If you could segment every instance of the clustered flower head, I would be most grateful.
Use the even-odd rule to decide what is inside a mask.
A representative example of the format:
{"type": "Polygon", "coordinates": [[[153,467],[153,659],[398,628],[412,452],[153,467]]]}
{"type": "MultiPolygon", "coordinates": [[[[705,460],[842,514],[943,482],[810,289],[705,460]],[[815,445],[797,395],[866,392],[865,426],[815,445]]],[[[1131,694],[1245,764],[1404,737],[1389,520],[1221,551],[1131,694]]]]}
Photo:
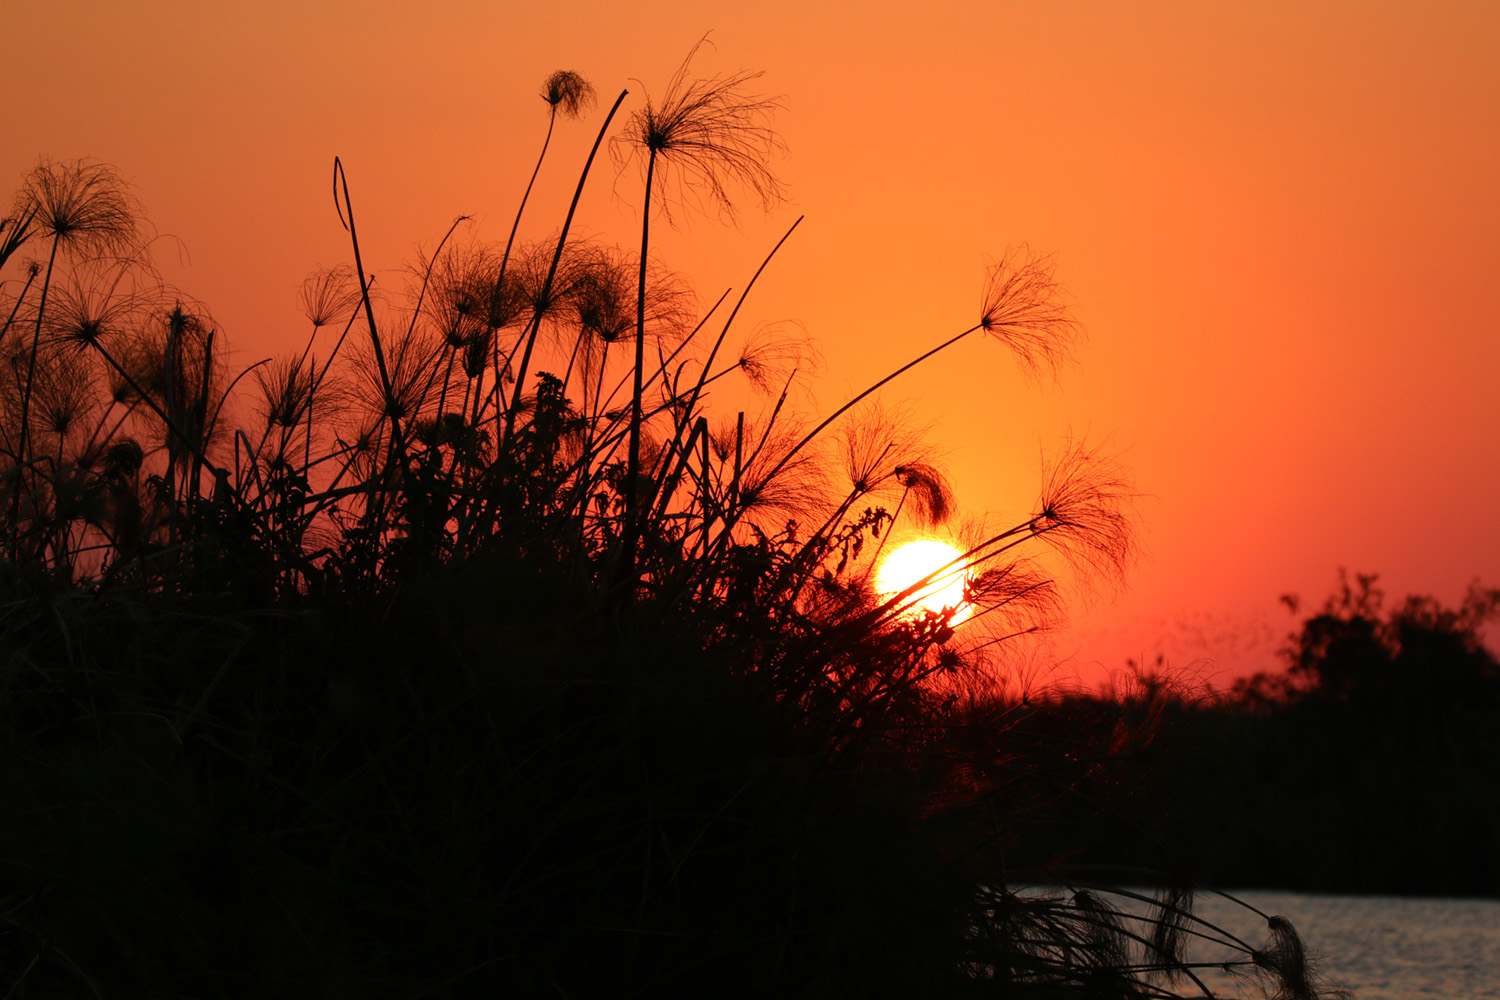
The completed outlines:
{"type": "Polygon", "coordinates": [[[560,70],[553,73],[544,81],[540,95],[551,107],[554,113],[560,112],[566,117],[577,119],[593,107],[597,96],[592,85],[577,72],[560,70]]]}

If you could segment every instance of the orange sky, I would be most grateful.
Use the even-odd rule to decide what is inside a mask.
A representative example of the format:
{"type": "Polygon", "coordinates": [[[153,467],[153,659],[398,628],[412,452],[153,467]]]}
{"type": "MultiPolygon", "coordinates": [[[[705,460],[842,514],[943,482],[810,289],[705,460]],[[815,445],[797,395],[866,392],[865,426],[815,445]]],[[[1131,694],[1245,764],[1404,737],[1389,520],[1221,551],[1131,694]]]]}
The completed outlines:
{"type": "MultiPolygon", "coordinates": [[[[1393,596],[1421,590],[1454,602],[1472,577],[1500,585],[1500,416],[1496,405],[1500,355],[1500,6],[1492,2],[1001,2],[860,4],[430,0],[426,4],[250,2],[52,2],[10,5],[0,83],[6,101],[0,175],[13,185],[40,155],[106,159],[130,179],[164,241],[158,257],[170,279],[208,304],[245,364],[302,342],[296,290],[311,267],[348,259],[328,188],[335,153],[348,165],[367,259],[397,269],[460,214],[474,214],[480,237],[502,240],[546,122],[535,87],[555,68],[581,71],[608,102],[621,87],[658,92],[697,37],[713,29],[699,71],[765,70],[764,91],[782,95],[789,201],[767,217],[748,207],[737,229],[695,217],[657,246],[709,299],[744,280],[797,215],[808,217],[751,300],[750,318],[802,321],[827,358],[815,403],[825,409],[974,320],[985,259],[1017,241],[1055,252],[1091,342],[1055,388],[1027,385],[998,344],[967,341],[894,387],[943,447],[967,511],[1019,512],[1032,501],[1038,450],[1080,433],[1122,451],[1142,490],[1147,555],[1123,596],[1080,613],[1057,649],[1087,673],[1158,654],[1223,678],[1264,666],[1291,620],[1275,601],[1286,590],[1321,600],[1340,566],[1380,573],[1393,596]]],[[[533,204],[533,233],[557,226],[600,113],[562,129],[533,204]]],[[[630,240],[638,185],[602,170],[580,208],[584,231],[630,240]]]]}

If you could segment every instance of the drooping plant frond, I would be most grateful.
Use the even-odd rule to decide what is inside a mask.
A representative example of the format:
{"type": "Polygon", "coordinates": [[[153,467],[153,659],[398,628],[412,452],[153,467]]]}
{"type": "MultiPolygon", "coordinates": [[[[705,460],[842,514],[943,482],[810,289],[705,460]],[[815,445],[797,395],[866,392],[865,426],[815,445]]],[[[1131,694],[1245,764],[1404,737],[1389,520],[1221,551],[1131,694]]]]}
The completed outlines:
{"type": "Polygon", "coordinates": [[[940,526],[948,521],[955,509],[955,496],[952,488],[943,472],[932,464],[919,461],[911,461],[895,467],[892,472],[901,486],[906,492],[906,501],[919,526],[926,527],[940,526]]]}
{"type": "Polygon", "coordinates": [[[1276,914],[1268,918],[1269,940],[1266,946],[1253,952],[1251,957],[1252,965],[1249,970],[1237,970],[1242,978],[1258,979],[1265,994],[1273,1000],[1352,1000],[1352,994],[1338,984],[1325,982],[1308,954],[1302,939],[1289,920],[1276,914]]]}

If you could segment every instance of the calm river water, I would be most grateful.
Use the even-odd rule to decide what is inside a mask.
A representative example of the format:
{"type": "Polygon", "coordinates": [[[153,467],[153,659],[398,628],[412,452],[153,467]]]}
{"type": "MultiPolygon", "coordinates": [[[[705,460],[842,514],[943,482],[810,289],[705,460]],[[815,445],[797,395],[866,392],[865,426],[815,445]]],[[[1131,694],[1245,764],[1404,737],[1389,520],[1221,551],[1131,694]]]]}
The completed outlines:
{"type": "MultiPolygon", "coordinates": [[[[1500,901],[1366,896],[1323,896],[1246,890],[1235,895],[1267,914],[1285,916],[1301,934],[1311,953],[1321,956],[1323,973],[1351,988],[1359,1000],[1409,1000],[1413,998],[1442,998],[1448,1000],[1500,1000],[1500,901]]],[[[1195,908],[1203,918],[1235,928],[1256,927],[1259,919],[1223,899],[1205,895],[1195,908]]]]}

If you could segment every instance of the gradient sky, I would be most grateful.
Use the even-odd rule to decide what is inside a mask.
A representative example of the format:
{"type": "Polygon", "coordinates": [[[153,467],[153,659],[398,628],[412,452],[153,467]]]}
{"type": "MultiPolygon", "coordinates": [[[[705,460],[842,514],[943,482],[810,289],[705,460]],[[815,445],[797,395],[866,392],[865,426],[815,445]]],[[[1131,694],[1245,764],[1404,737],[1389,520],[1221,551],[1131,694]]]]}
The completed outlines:
{"type": "MultiPolygon", "coordinates": [[[[438,0],[417,4],[318,2],[52,2],[8,5],[0,87],[5,96],[0,176],[14,186],[40,155],[108,160],[129,178],[163,240],[157,256],[169,278],[209,305],[242,365],[302,343],[297,290],[311,268],[349,259],[328,187],[334,154],[348,166],[366,259],[394,270],[466,213],[482,238],[503,239],[546,123],[536,87],[554,69],[574,69],[595,82],[605,106],[620,89],[656,93],[702,33],[713,32],[694,69],[703,74],[763,69],[762,90],[785,99],[777,124],[790,151],[776,166],[791,197],[768,216],[748,205],[736,229],[697,216],[656,244],[708,300],[744,281],[797,215],[808,216],[751,300],[751,320],[797,319],[819,343],[827,363],[814,400],[824,411],[975,319],[985,261],[1014,242],[1053,252],[1091,341],[1055,387],[1028,385],[998,343],[969,340],[893,387],[944,450],[966,512],[1024,512],[1037,488],[1037,454],[1073,433],[1120,451],[1141,488],[1146,554],[1124,593],[1081,610],[1056,650],[1087,675],[1156,655],[1221,679],[1268,666],[1292,620],[1276,602],[1285,591],[1320,601],[1341,567],[1379,573],[1392,596],[1418,591],[1456,602],[1471,578],[1500,586],[1500,276],[1500,5],[1488,0],[1024,2],[757,3],[438,0]]],[[[562,128],[529,216],[536,235],[556,226],[602,112],[562,128]]],[[[584,232],[630,241],[639,200],[633,173],[614,183],[612,168],[599,173],[580,210],[584,232]]]]}

